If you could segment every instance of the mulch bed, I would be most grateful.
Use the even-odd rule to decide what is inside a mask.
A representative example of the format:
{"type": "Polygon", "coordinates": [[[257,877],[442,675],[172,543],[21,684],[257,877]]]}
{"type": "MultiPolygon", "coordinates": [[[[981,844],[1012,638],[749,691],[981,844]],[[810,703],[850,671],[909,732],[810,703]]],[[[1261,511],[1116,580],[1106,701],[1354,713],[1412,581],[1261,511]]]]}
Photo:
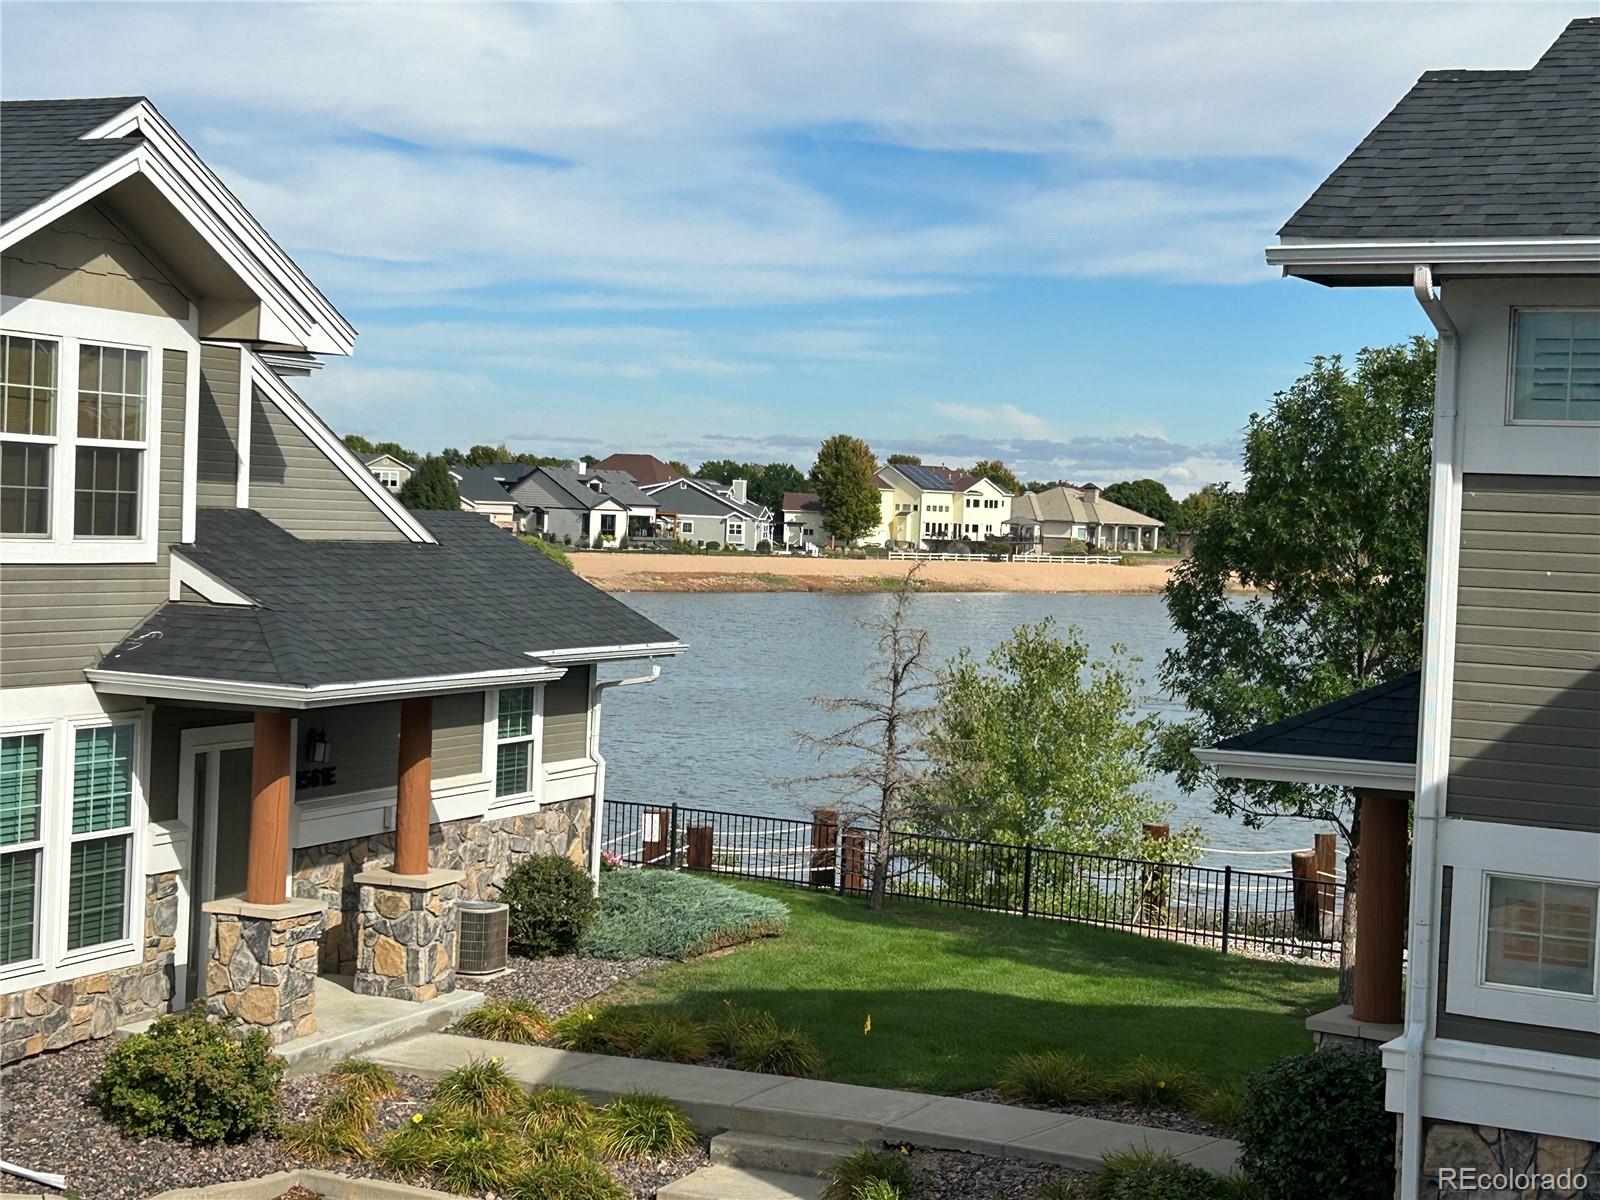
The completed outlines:
{"type": "Polygon", "coordinates": [[[1083,1174],[1061,1166],[948,1151],[913,1149],[910,1154],[910,1162],[917,1181],[917,1200],[1036,1200],[1042,1189],[1051,1183],[1086,1178],[1083,1174]]]}
{"type": "Polygon", "coordinates": [[[1046,1111],[1212,1137],[1231,1138],[1231,1133],[1186,1112],[1171,1109],[1149,1108],[1123,1103],[1048,1104],[1016,1101],[1007,1098],[996,1089],[990,1088],[964,1094],[964,1099],[1029,1108],[1046,1111]]]}
{"type": "Polygon", "coordinates": [[[486,980],[479,981],[458,977],[458,986],[480,991],[492,998],[521,998],[531,1001],[552,1017],[582,1005],[585,1001],[634,976],[671,961],[657,958],[644,958],[618,961],[568,955],[534,959],[511,955],[507,972],[486,980]]]}
{"type": "MultiPolygon", "coordinates": [[[[0,1082],[0,1158],[32,1169],[66,1174],[69,1189],[93,1200],[138,1200],[171,1189],[255,1178],[311,1165],[287,1152],[277,1140],[259,1137],[240,1142],[205,1145],[129,1136],[103,1117],[91,1098],[110,1041],[90,1042],[29,1059],[8,1068],[0,1082]]],[[[661,1185],[701,1167],[710,1159],[704,1146],[697,1146],[682,1157],[613,1165],[613,1173],[637,1200],[648,1200],[661,1185]]],[[[377,1103],[380,1128],[394,1129],[425,1105],[432,1084],[416,1076],[399,1075],[400,1095],[377,1103]]],[[[333,1086],[328,1076],[296,1077],[283,1082],[282,1119],[288,1121],[304,1120],[333,1086]]],[[[60,1194],[37,1184],[0,1172],[0,1191],[52,1195],[60,1194]]],[[[324,1168],[355,1177],[395,1179],[373,1164],[356,1162],[324,1168]]]]}

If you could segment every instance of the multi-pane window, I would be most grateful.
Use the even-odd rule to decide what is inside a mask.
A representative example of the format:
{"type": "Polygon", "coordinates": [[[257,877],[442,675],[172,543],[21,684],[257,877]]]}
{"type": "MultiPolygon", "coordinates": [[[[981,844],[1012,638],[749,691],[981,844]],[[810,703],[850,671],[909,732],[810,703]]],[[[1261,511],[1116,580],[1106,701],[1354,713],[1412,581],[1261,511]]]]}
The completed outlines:
{"type": "Polygon", "coordinates": [[[41,822],[44,736],[40,732],[0,737],[0,965],[33,959],[38,951],[39,891],[43,845],[41,822]]]}
{"type": "Polygon", "coordinates": [[[743,541],[745,536],[743,523],[731,521],[727,523],[726,532],[726,537],[729,544],[731,544],[743,541]]]}
{"type": "Polygon", "coordinates": [[[1512,370],[1512,419],[1521,421],[1600,422],[1600,309],[1568,311],[1521,311],[1516,315],[1512,370]]]}
{"type": "Polygon", "coordinates": [[[68,951],[118,940],[125,935],[133,802],[133,758],[136,741],[134,725],[125,724],[78,729],[74,741],[71,846],[68,878],[67,945],[68,951]]]}
{"type": "Polygon", "coordinates": [[[6,334],[0,337],[0,534],[44,537],[49,534],[51,460],[56,441],[57,346],[56,342],[6,334]]]}
{"type": "Polygon", "coordinates": [[[82,344],[79,348],[77,443],[74,490],[74,531],[77,536],[102,537],[137,537],[143,463],[147,361],[145,351],[82,344]]]}
{"type": "Polygon", "coordinates": [[[533,765],[536,760],[534,751],[539,721],[537,698],[534,688],[510,688],[498,692],[495,796],[499,798],[524,795],[533,791],[533,765]]]}
{"type": "Polygon", "coordinates": [[[1488,877],[1487,941],[1484,972],[1484,982],[1589,996],[1596,994],[1596,917],[1600,888],[1587,885],[1492,875],[1488,877]]]}

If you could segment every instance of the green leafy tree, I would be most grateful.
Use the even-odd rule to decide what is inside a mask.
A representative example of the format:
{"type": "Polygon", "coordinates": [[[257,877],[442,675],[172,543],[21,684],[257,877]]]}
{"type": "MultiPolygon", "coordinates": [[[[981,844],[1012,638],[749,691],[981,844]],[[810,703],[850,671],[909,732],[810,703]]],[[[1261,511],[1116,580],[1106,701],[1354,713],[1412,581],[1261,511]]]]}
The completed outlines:
{"type": "Polygon", "coordinates": [[[846,543],[854,542],[878,527],[881,515],[879,490],[872,479],[878,468],[875,456],[865,440],[839,433],[821,443],[810,477],[821,504],[823,525],[834,538],[846,543]]]}
{"type": "Polygon", "coordinates": [[[691,477],[693,473],[687,464],[679,460],[669,460],[665,465],[673,472],[675,477],[685,478],[691,477]]]}
{"type": "Polygon", "coordinates": [[[387,455],[414,466],[424,457],[395,441],[373,442],[359,434],[347,434],[342,439],[347,447],[354,453],[365,460],[381,455],[387,455]]]}
{"type": "Polygon", "coordinates": [[[364,458],[374,457],[378,452],[373,443],[360,434],[345,434],[342,439],[347,448],[357,455],[364,458]]]}
{"type": "Polygon", "coordinates": [[[1173,524],[1177,532],[1191,534],[1197,532],[1219,497],[1228,492],[1225,484],[1211,483],[1179,500],[1173,524]]]}
{"type": "Polygon", "coordinates": [[[749,478],[751,473],[760,469],[752,464],[742,464],[730,459],[704,461],[695,473],[696,477],[703,479],[714,480],[723,484],[731,484],[735,478],[749,478]]]}
{"type": "Polygon", "coordinates": [[[1075,626],[1059,632],[1052,618],[1018,628],[981,662],[965,649],[948,663],[940,678],[937,722],[929,733],[933,770],[919,805],[919,825],[943,835],[1122,857],[1188,857],[1198,831],[1179,830],[1164,847],[1147,839],[1143,825],[1165,821],[1169,812],[1145,790],[1152,771],[1147,758],[1157,721],[1137,711],[1142,682],[1122,647],[1112,645],[1109,658],[1092,661],[1087,641],[1075,626]]]}
{"type": "Polygon", "coordinates": [[[454,510],[460,507],[459,489],[442,457],[426,457],[400,489],[398,498],[407,508],[425,510],[454,510]]]}
{"type": "Polygon", "coordinates": [[[1255,826],[1281,814],[1336,822],[1349,846],[1341,996],[1347,998],[1357,920],[1353,887],[1359,872],[1360,804],[1342,788],[1220,778],[1192,755],[1193,749],[1319,706],[1415,669],[1420,662],[1424,605],[1428,475],[1435,355],[1432,341],[1418,337],[1407,343],[1359,352],[1352,371],[1338,356],[1315,359],[1308,372],[1250,421],[1243,450],[1247,491],[1217,490],[1196,533],[1195,553],[1175,570],[1165,590],[1167,610],[1184,641],[1166,654],[1159,679],[1193,714],[1163,730],[1160,759],[1186,789],[1211,794],[1217,811],[1255,826]],[[1235,583],[1250,591],[1236,596],[1235,583]]]}
{"type": "Polygon", "coordinates": [[[441,451],[440,456],[447,466],[458,466],[464,463],[465,457],[459,449],[454,447],[446,447],[441,451]]]}
{"type": "Polygon", "coordinates": [[[463,460],[464,464],[471,467],[485,467],[504,462],[510,458],[510,452],[504,443],[496,445],[478,444],[471,447],[466,453],[463,460]]]}
{"type": "Polygon", "coordinates": [[[1176,519],[1178,505],[1164,484],[1154,479],[1146,478],[1137,480],[1113,483],[1103,489],[1102,494],[1106,499],[1171,526],[1176,519]]]}
{"type": "Polygon", "coordinates": [[[1019,494],[1025,489],[1014,473],[1000,459],[986,459],[975,462],[970,469],[971,474],[980,478],[987,478],[1013,495],[1019,494]]]}
{"type": "Polygon", "coordinates": [[[905,465],[920,466],[923,462],[922,457],[914,454],[896,452],[889,455],[886,460],[887,464],[896,466],[905,465]]]}
{"type": "Polygon", "coordinates": [[[793,464],[785,462],[772,462],[758,469],[750,480],[749,493],[750,499],[767,507],[776,515],[780,510],[784,493],[805,490],[807,485],[806,477],[793,464]]]}

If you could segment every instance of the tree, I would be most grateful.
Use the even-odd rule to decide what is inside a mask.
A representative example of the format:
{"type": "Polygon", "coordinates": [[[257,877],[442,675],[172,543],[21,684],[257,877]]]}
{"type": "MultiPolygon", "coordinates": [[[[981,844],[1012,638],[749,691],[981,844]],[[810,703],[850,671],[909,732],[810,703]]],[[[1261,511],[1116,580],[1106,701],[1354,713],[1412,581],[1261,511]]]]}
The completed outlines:
{"type": "Polygon", "coordinates": [[[433,510],[454,510],[460,507],[459,490],[442,457],[426,457],[402,487],[398,496],[401,503],[410,509],[433,510]]]}
{"type": "Polygon", "coordinates": [[[1146,478],[1114,483],[1103,489],[1102,495],[1110,501],[1157,520],[1170,527],[1177,516],[1178,505],[1164,484],[1154,479],[1146,478]]]}
{"type": "Polygon", "coordinates": [[[926,737],[932,710],[919,699],[937,685],[928,667],[929,639],[927,631],[911,625],[911,605],[916,591],[918,566],[903,578],[887,614],[860,624],[875,635],[876,651],[866,697],[813,697],[826,712],[852,714],[852,720],[842,728],[825,736],[798,731],[797,740],[816,749],[820,759],[843,755],[847,759],[841,768],[785,783],[791,786],[825,783],[839,791],[843,827],[862,821],[872,821],[877,831],[871,858],[870,908],[883,909],[889,870],[896,855],[903,825],[922,786],[928,763],[926,737]]]}
{"type": "Polygon", "coordinates": [[[759,468],[751,464],[742,464],[730,459],[709,460],[701,464],[695,474],[697,478],[712,480],[725,484],[731,484],[735,478],[749,478],[751,473],[759,468]]]}
{"type": "Polygon", "coordinates": [[[478,444],[471,447],[466,453],[463,460],[465,465],[473,467],[486,467],[507,461],[510,457],[510,453],[505,443],[496,445],[478,444]]]}
{"type": "Polygon", "coordinates": [[[685,478],[692,477],[693,473],[686,463],[679,460],[669,460],[666,465],[676,478],[685,478]]]}
{"type": "Polygon", "coordinates": [[[1217,811],[1256,826],[1280,814],[1336,822],[1349,844],[1341,999],[1348,999],[1356,924],[1354,885],[1359,872],[1360,804],[1342,788],[1222,779],[1192,755],[1193,749],[1310,709],[1415,669],[1420,661],[1424,604],[1428,473],[1435,353],[1432,341],[1419,337],[1401,345],[1360,351],[1353,372],[1337,357],[1321,358],[1247,427],[1244,454],[1247,491],[1216,490],[1196,534],[1194,554],[1174,571],[1165,591],[1168,613],[1184,641],[1166,654],[1159,679],[1193,714],[1163,730],[1160,759],[1186,790],[1211,793],[1217,811]],[[1234,581],[1251,592],[1245,599],[1234,594],[1234,581]]]}
{"type": "Polygon", "coordinates": [[[1205,518],[1220,496],[1227,492],[1226,484],[1208,484],[1179,501],[1173,524],[1177,532],[1191,534],[1197,532],[1205,518]]]}
{"type": "Polygon", "coordinates": [[[358,456],[364,458],[375,457],[378,453],[373,443],[360,434],[345,434],[342,439],[348,449],[358,456]]]}
{"type": "Polygon", "coordinates": [[[781,510],[783,497],[786,492],[803,491],[806,487],[806,478],[793,464],[785,462],[773,462],[757,469],[750,481],[749,496],[752,501],[763,505],[776,514],[781,510]]]}
{"type": "Polygon", "coordinates": [[[1023,486],[1014,473],[999,459],[985,459],[974,463],[970,469],[971,474],[980,478],[987,478],[1014,496],[1024,491],[1023,486]]]}
{"type": "Polygon", "coordinates": [[[904,465],[921,466],[923,461],[919,455],[897,452],[889,455],[886,461],[888,465],[904,465]]]}
{"type": "Polygon", "coordinates": [[[948,836],[1128,858],[1182,855],[1198,833],[1185,830],[1164,849],[1150,845],[1143,824],[1164,821],[1169,812],[1143,788],[1151,773],[1148,755],[1157,722],[1138,713],[1138,701],[1143,685],[1121,646],[1112,646],[1109,659],[1091,661],[1087,642],[1075,626],[1059,634],[1052,617],[1035,624],[1021,626],[981,662],[965,650],[948,663],[939,681],[938,718],[930,733],[931,774],[917,809],[920,827],[948,836]]]}
{"type": "Polygon", "coordinates": [[[346,434],[342,440],[351,451],[366,461],[380,455],[387,455],[414,466],[421,460],[422,456],[395,441],[373,442],[359,434],[346,434]]]}
{"type": "Polygon", "coordinates": [[[877,462],[867,442],[849,435],[839,434],[826,439],[820,447],[809,477],[820,501],[823,525],[835,539],[848,543],[863,537],[877,527],[881,518],[880,493],[872,478],[877,470],[877,462]]]}
{"type": "Polygon", "coordinates": [[[459,449],[454,447],[446,447],[441,451],[440,456],[447,466],[453,467],[464,464],[465,457],[459,449]]]}

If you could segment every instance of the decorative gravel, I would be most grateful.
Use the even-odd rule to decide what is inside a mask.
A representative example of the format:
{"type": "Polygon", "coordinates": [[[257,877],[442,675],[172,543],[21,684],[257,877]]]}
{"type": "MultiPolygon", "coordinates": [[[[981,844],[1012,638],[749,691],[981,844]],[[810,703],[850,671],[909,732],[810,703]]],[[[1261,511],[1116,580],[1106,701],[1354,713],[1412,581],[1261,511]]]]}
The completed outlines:
{"type": "Polygon", "coordinates": [[[1021,1102],[1008,1099],[993,1088],[966,1093],[963,1098],[982,1102],[1003,1104],[1071,1115],[1090,1117],[1110,1121],[1213,1137],[1228,1138],[1232,1136],[1228,1131],[1187,1113],[1178,1110],[1142,1107],[1125,1103],[1108,1102],[1104,1103],[1052,1104],[1021,1102]]]}
{"type": "Polygon", "coordinates": [[[921,1200],[1035,1200],[1043,1188],[1054,1182],[1086,1178],[1080,1173],[1061,1166],[948,1151],[913,1149],[910,1154],[911,1165],[918,1182],[916,1196],[921,1200]]]}
{"type": "Polygon", "coordinates": [[[533,959],[512,955],[507,971],[490,979],[478,981],[458,977],[458,986],[478,990],[493,998],[522,998],[537,1004],[547,1015],[558,1016],[631,977],[670,961],[659,958],[641,958],[629,960],[608,960],[570,955],[533,959]]]}
{"type": "MultiPolygon", "coordinates": [[[[93,1087],[111,1043],[100,1040],[28,1059],[7,1069],[0,1083],[0,1158],[31,1169],[66,1174],[69,1189],[93,1200],[139,1200],[173,1188],[209,1186],[312,1165],[287,1152],[277,1140],[257,1137],[241,1142],[201,1145],[125,1135],[93,1105],[93,1087]]],[[[613,1165],[613,1173],[637,1200],[652,1198],[657,1188],[709,1162],[705,1146],[698,1146],[681,1157],[613,1165]]],[[[395,1129],[426,1104],[431,1085],[418,1076],[399,1075],[401,1094],[376,1104],[381,1129],[395,1129]]],[[[304,1120],[334,1085],[328,1076],[302,1076],[284,1081],[281,1114],[284,1121],[304,1120]]],[[[38,1184],[0,1172],[0,1192],[60,1195],[38,1184]]],[[[357,1177],[394,1179],[371,1163],[344,1163],[326,1169],[357,1177]]]]}

